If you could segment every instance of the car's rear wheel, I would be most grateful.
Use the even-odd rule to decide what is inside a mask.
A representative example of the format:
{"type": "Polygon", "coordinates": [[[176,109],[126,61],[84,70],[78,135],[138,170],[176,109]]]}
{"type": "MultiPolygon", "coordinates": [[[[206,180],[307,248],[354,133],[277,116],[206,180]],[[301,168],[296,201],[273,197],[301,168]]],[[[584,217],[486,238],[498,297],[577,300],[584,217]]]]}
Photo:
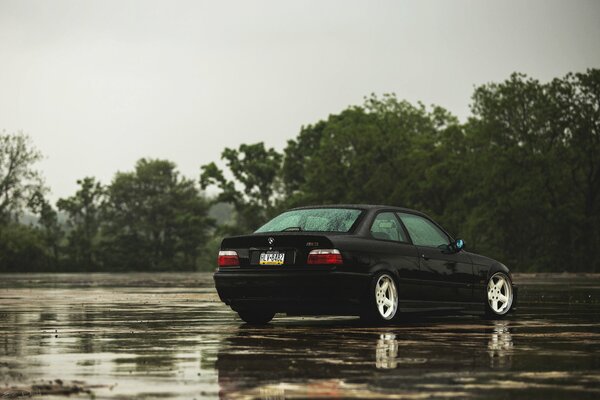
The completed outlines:
{"type": "Polygon", "coordinates": [[[381,323],[390,323],[395,317],[398,310],[398,291],[396,283],[392,276],[387,272],[380,272],[373,277],[369,290],[367,306],[363,313],[362,318],[370,322],[381,323]]]}
{"type": "Polygon", "coordinates": [[[513,287],[509,277],[504,272],[497,272],[490,277],[487,287],[487,290],[486,316],[491,317],[501,317],[507,314],[511,309],[513,302],[513,287]]]}
{"type": "Polygon", "coordinates": [[[245,322],[249,324],[256,325],[264,325],[270,322],[274,318],[275,314],[274,312],[266,310],[246,309],[237,310],[239,317],[245,322]]]}

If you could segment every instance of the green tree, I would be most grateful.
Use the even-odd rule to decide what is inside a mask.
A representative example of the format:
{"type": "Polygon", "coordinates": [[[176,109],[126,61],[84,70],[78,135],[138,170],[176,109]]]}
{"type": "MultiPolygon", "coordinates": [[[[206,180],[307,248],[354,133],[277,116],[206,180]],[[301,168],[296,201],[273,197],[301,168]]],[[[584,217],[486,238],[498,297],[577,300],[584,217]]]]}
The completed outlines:
{"type": "MultiPolygon", "coordinates": [[[[461,139],[462,135],[457,119],[437,106],[430,111],[421,104],[414,106],[405,101],[400,101],[393,95],[386,95],[381,98],[370,96],[361,107],[351,107],[316,124],[302,130],[297,140],[289,141],[285,151],[286,156],[282,173],[284,186],[290,196],[287,204],[328,203],[380,203],[421,206],[430,210],[437,209],[440,215],[444,213],[443,194],[434,199],[430,194],[439,193],[440,185],[448,185],[447,168],[438,163],[444,159],[446,150],[457,152],[461,147],[451,141],[461,139]],[[425,176],[436,166],[443,179],[433,181],[425,176]],[[426,182],[427,188],[419,187],[426,182]]],[[[452,186],[445,191],[452,191],[452,186]]]]}
{"type": "Polygon", "coordinates": [[[40,152],[36,150],[28,136],[21,133],[13,134],[2,133],[0,136],[0,222],[5,222],[9,219],[18,217],[37,194],[45,190],[39,172],[33,169],[33,165],[43,157],[40,152]]]}
{"type": "Polygon", "coordinates": [[[200,181],[203,189],[215,184],[221,191],[215,201],[229,203],[233,205],[235,212],[235,224],[226,229],[228,233],[247,233],[257,228],[274,213],[279,192],[279,176],[283,156],[272,148],[266,149],[263,142],[250,145],[243,144],[237,149],[226,148],[222,154],[222,159],[226,161],[227,167],[234,179],[228,180],[222,170],[217,167],[214,162],[201,167],[202,171],[200,181]],[[237,187],[241,185],[241,190],[237,187]]]}
{"type": "Polygon", "coordinates": [[[35,200],[41,196],[45,190],[41,176],[34,168],[34,164],[42,158],[41,154],[33,145],[29,137],[21,133],[13,134],[7,134],[3,132],[0,136],[0,271],[12,272],[43,271],[46,264],[44,244],[38,230],[34,227],[20,223],[19,219],[26,210],[33,211],[35,200]]]}
{"type": "Polygon", "coordinates": [[[40,192],[32,201],[32,206],[34,211],[38,217],[37,229],[44,245],[46,258],[46,271],[56,271],[60,269],[62,247],[62,242],[64,238],[64,232],[61,225],[58,220],[58,213],[40,192]]]}
{"type": "MultiPolygon", "coordinates": [[[[301,188],[306,182],[306,173],[307,175],[306,165],[315,155],[320,146],[324,131],[328,123],[324,121],[320,121],[315,124],[302,127],[296,139],[288,140],[284,153],[283,163],[281,169],[281,176],[286,197],[298,196],[301,192],[301,188]]],[[[297,200],[301,203],[303,201],[297,200]]]]}
{"type": "MultiPolygon", "coordinates": [[[[74,269],[90,271],[98,269],[100,261],[98,255],[100,238],[101,208],[105,195],[105,188],[91,176],[77,181],[79,188],[75,195],[65,199],[59,199],[57,203],[58,209],[64,211],[67,216],[67,229],[68,227],[66,254],[68,258],[69,267],[74,269]]],[[[52,219],[51,214],[46,217],[52,219]]]]}
{"type": "Polygon", "coordinates": [[[600,271],[600,257],[596,250],[600,244],[600,173],[600,69],[589,69],[584,73],[568,74],[562,79],[555,79],[548,85],[548,91],[552,100],[554,120],[558,131],[555,147],[555,158],[561,159],[565,178],[570,181],[570,190],[560,192],[564,197],[572,199],[575,212],[578,216],[574,225],[579,228],[573,238],[573,253],[580,255],[576,261],[581,269],[600,271]]]}
{"type": "Polygon", "coordinates": [[[546,246],[540,242],[536,232],[539,226],[540,217],[549,211],[546,185],[558,182],[549,175],[555,172],[555,168],[551,168],[546,175],[542,172],[550,154],[547,148],[550,131],[545,129],[548,109],[547,99],[539,82],[514,73],[506,82],[484,85],[476,89],[473,98],[473,116],[467,125],[468,137],[473,151],[469,153],[468,165],[472,166],[471,180],[478,184],[470,199],[473,208],[470,217],[470,234],[474,243],[486,253],[499,258],[508,264],[524,266],[533,259],[544,256],[546,246]]]}
{"type": "Polygon", "coordinates": [[[43,240],[40,236],[40,231],[31,226],[14,222],[9,222],[0,228],[0,272],[10,272],[14,273],[46,271],[47,262],[43,240]]]}
{"type": "Polygon", "coordinates": [[[564,270],[598,270],[600,261],[594,250],[600,240],[597,228],[599,220],[598,192],[600,191],[599,96],[600,75],[598,70],[589,70],[583,74],[569,74],[545,84],[520,74],[514,74],[505,82],[489,84],[476,89],[473,99],[473,116],[467,127],[473,147],[471,164],[477,168],[476,179],[481,185],[472,198],[479,207],[472,213],[489,222],[480,231],[483,237],[481,242],[495,254],[503,254],[508,261],[524,268],[564,270]]]}
{"type": "Polygon", "coordinates": [[[107,190],[108,197],[105,206],[105,241],[103,245],[106,266],[127,270],[147,270],[196,269],[201,250],[208,240],[208,234],[215,222],[208,216],[209,205],[193,181],[180,176],[174,163],[164,160],[154,160],[142,159],[137,162],[134,172],[118,172],[107,190]]]}

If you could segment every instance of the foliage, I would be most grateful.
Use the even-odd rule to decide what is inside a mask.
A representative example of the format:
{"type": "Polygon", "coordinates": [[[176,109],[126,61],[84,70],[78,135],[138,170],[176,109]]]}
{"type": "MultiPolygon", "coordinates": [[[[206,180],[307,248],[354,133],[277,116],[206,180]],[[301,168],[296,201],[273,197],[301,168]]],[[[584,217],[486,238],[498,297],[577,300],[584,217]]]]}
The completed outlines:
{"type": "Polygon", "coordinates": [[[48,271],[45,256],[45,251],[42,238],[41,238],[38,230],[30,226],[10,221],[0,226],[0,272],[43,272],[48,271]]]}
{"type": "Polygon", "coordinates": [[[209,204],[201,195],[193,181],[180,177],[174,163],[163,160],[153,160],[141,159],[136,165],[135,171],[117,174],[107,190],[107,199],[105,205],[105,239],[103,246],[111,251],[105,251],[105,265],[120,269],[149,270],[167,270],[196,269],[201,249],[208,239],[208,231],[214,226],[214,221],[208,217],[209,204]]]}
{"type": "MultiPolygon", "coordinates": [[[[297,137],[287,142],[278,176],[267,180],[269,206],[261,209],[278,210],[306,204],[357,203],[377,203],[404,206],[425,211],[454,233],[466,239],[470,248],[501,260],[517,270],[600,271],[600,256],[595,250],[600,244],[600,96],[600,70],[591,69],[584,73],[570,74],[544,84],[518,73],[503,82],[479,86],[473,95],[472,116],[464,125],[444,109],[434,106],[430,108],[398,100],[394,95],[370,96],[362,106],[354,106],[315,124],[303,127],[297,137]]],[[[215,179],[222,183],[220,200],[234,203],[245,197],[234,189],[237,180],[215,179]]],[[[248,231],[264,222],[270,214],[263,212],[251,226],[244,226],[248,231]]],[[[218,177],[224,174],[214,167],[218,177]]],[[[252,174],[253,170],[244,168],[245,173],[252,174]]]]}
{"type": "Polygon", "coordinates": [[[38,172],[33,169],[33,165],[41,159],[41,155],[33,146],[29,137],[21,133],[13,134],[8,134],[4,133],[0,135],[0,222],[5,222],[12,218],[18,217],[36,195],[44,191],[42,180],[38,172]]]}
{"type": "Polygon", "coordinates": [[[470,118],[463,123],[441,107],[407,103],[391,95],[367,97],[362,105],[348,108],[319,122],[304,126],[280,153],[262,143],[242,144],[236,149],[227,148],[222,152],[223,170],[213,162],[202,166],[199,183],[180,176],[172,161],[140,159],[132,172],[118,172],[110,184],[104,187],[93,178],[80,179],[78,192],[56,204],[68,220],[62,225],[54,208],[44,198],[44,189],[39,175],[32,167],[41,157],[25,135],[0,135],[0,271],[117,270],[143,270],[212,269],[222,236],[251,232],[282,210],[299,205],[342,203],[376,203],[403,206],[425,211],[449,230],[467,241],[469,249],[489,255],[520,271],[600,271],[600,175],[600,69],[591,69],[583,73],[575,73],[544,83],[517,73],[502,82],[485,84],[474,89],[470,118]],[[38,214],[37,224],[20,224],[15,221],[27,209],[38,214]],[[217,186],[219,193],[211,202],[200,191],[209,186],[217,186]],[[209,216],[210,207],[220,223],[209,216]]]}
{"type": "Polygon", "coordinates": [[[32,202],[34,212],[38,213],[38,231],[43,245],[45,249],[45,256],[46,270],[51,271],[57,271],[60,267],[62,241],[64,236],[63,228],[58,220],[58,213],[40,192],[32,202]]]}
{"type": "Polygon", "coordinates": [[[600,270],[600,259],[595,249],[600,242],[598,227],[600,220],[600,106],[600,70],[590,70],[583,74],[571,74],[545,84],[515,73],[506,82],[484,85],[476,90],[473,99],[473,117],[467,126],[473,149],[470,164],[487,166],[473,170],[473,179],[481,183],[471,202],[478,205],[473,212],[489,223],[477,227],[482,236],[481,247],[524,269],[545,270],[600,270]]]}
{"type": "Polygon", "coordinates": [[[92,270],[98,269],[99,263],[97,251],[99,238],[101,219],[101,209],[104,193],[104,189],[101,184],[91,177],[87,177],[76,182],[81,187],[72,197],[58,200],[57,205],[58,209],[66,213],[67,217],[67,226],[68,230],[67,239],[67,247],[66,251],[69,256],[68,262],[71,264],[71,269],[92,270]]]}
{"type": "Polygon", "coordinates": [[[258,228],[268,217],[273,215],[276,201],[274,196],[278,189],[278,176],[281,168],[282,156],[272,148],[266,149],[263,142],[253,144],[241,144],[238,150],[227,148],[222,152],[222,158],[226,163],[229,171],[234,179],[228,180],[222,170],[214,163],[207,164],[201,167],[202,171],[200,180],[203,190],[210,185],[216,185],[221,190],[215,201],[229,203],[233,205],[235,212],[235,223],[220,231],[230,234],[247,232],[258,228]],[[243,187],[239,189],[237,183],[243,187]]]}
{"type": "Polygon", "coordinates": [[[39,192],[30,200],[31,209],[38,214],[37,225],[26,225],[11,222],[0,224],[0,271],[121,271],[196,270],[204,259],[203,249],[209,242],[209,235],[214,227],[214,220],[208,217],[209,204],[200,191],[196,182],[179,176],[175,165],[171,161],[140,159],[133,172],[118,172],[110,185],[104,186],[94,178],[88,177],[77,181],[79,188],[73,196],[58,200],[57,208],[67,218],[64,224],[59,223],[57,212],[39,192]]]}

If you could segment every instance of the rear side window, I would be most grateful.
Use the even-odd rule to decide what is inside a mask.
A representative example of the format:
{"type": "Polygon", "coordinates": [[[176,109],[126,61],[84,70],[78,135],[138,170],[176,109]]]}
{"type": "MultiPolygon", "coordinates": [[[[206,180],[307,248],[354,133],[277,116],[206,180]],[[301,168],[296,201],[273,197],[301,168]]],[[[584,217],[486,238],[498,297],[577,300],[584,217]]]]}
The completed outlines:
{"type": "Polygon", "coordinates": [[[404,242],[408,241],[405,234],[393,212],[382,212],[376,216],[371,227],[371,235],[377,239],[399,241],[404,242]]]}
{"type": "Polygon", "coordinates": [[[441,245],[448,245],[450,242],[448,236],[433,223],[427,219],[417,215],[402,213],[398,213],[398,215],[405,226],[414,244],[420,246],[437,247],[441,245]]]}
{"type": "Polygon", "coordinates": [[[287,211],[274,218],[258,229],[256,233],[265,232],[300,231],[323,232],[348,232],[357,220],[362,211],[357,209],[335,208],[317,208],[313,209],[304,209],[287,211]]]}

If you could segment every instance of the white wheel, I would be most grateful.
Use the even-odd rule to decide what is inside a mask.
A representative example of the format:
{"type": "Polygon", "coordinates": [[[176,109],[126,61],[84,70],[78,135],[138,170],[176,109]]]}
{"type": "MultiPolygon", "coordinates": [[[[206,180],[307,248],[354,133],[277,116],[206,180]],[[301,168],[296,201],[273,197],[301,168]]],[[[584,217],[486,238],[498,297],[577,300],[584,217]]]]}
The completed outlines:
{"type": "Polygon", "coordinates": [[[487,297],[489,309],[493,315],[504,315],[510,310],[513,300],[513,292],[512,285],[508,277],[503,272],[497,272],[490,279],[487,286],[487,297]]]}
{"type": "Polygon", "coordinates": [[[375,290],[375,302],[380,318],[387,321],[393,319],[396,314],[398,306],[398,294],[395,282],[392,277],[385,273],[380,275],[376,282],[374,290],[375,290]]]}

